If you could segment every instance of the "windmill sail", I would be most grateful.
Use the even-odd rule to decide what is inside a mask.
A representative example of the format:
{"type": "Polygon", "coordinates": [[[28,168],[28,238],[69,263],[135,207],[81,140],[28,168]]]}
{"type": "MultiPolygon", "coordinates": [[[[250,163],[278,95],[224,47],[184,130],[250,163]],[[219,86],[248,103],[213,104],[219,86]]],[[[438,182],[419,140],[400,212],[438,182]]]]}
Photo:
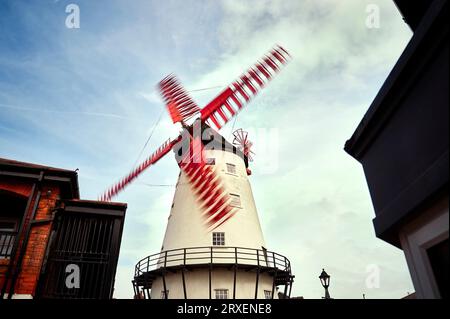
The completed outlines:
{"type": "Polygon", "coordinates": [[[169,75],[160,82],[158,86],[162,96],[165,102],[169,113],[172,119],[173,123],[183,122],[196,115],[200,110],[198,106],[187,93],[174,75],[169,75]]]}
{"type": "Polygon", "coordinates": [[[135,179],[145,170],[150,166],[154,164],[158,161],[171,150],[173,146],[179,139],[172,140],[168,139],[167,141],[163,143],[160,147],[145,160],[119,182],[108,189],[99,199],[102,201],[109,201],[121,191],[129,184],[135,179]]]}
{"type": "MultiPolygon", "coordinates": [[[[224,125],[244,107],[273,77],[290,59],[289,53],[280,46],[276,46],[258,62],[244,73],[221,93],[201,110],[184,89],[174,75],[169,75],[159,83],[159,88],[173,122],[181,122],[185,125],[185,121],[199,114],[202,123],[206,123],[219,130],[224,125]]],[[[196,192],[199,196],[199,200],[206,213],[209,227],[214,227],[228,219],[233,214],[233,210],[227,206],[228,199],[222,186],[215,175],[211,167],[201,163],[193,163],[189,160],[184,163],[179,163],[180,168],[187,174],[196,192]]],[[[121,191],[147,168],[155,163],[172,149],[176,143],[185,138],[180,135],[174,140],[168,140],[155,152],[125,177],[106,191],[99,199],[109,201],[121,191]]],[[[247,156],[251,157],[250,144],[247,144],[247,156]]],[[[202,150],[194,156],[203,156],[202,150]]]]}
{"type": "Polygon", "coordinates": [[[281,46],[277,46],[252,67],[243,74],[200,111],[202,120],[218,129],[224,125],[243,108],[244,105],[250,101],[252,97],[256,96],[260,89],[264,87],[281,68],[284,65],[288,62],[290,55],[281,46]]]}

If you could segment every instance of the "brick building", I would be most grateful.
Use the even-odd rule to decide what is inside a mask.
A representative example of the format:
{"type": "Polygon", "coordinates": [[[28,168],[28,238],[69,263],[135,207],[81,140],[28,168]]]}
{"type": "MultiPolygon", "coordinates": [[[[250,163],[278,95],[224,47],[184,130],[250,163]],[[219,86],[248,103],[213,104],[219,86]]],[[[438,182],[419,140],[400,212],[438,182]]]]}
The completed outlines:
{"type": "Polygon", "coordinates": [[[6,298],[98,298],[107,299],[112,297],[115,275],[126,208],[127,204],[80,200],[77,172],[68,170],[21,162],[0,158],[0,300],[6,298]],[[70,274],[74,285],[68,287],[66,281],[70,274]]]}

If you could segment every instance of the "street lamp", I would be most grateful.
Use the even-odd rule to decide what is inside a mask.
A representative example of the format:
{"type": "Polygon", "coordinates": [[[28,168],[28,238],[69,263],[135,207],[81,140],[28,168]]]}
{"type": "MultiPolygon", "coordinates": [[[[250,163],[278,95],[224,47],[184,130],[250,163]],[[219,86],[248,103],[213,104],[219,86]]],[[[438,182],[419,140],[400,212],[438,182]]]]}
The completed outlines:
{"type": "Polygon", "coordinates": [[[323,287],[324,287],[325,291],[325,295],[324,299],[331,299],[328,289],[330,281],[330,276],[326,273],[324,269],[322,269],[322,273],[320,274],[319,278],[323,287]]]}

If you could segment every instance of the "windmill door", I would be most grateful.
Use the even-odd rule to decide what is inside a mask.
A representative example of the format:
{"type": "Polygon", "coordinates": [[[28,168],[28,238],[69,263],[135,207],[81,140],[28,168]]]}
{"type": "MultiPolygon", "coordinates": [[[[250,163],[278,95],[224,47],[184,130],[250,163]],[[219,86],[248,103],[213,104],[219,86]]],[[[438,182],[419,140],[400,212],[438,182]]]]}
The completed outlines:
{"type": "Polygon", "coordinates": [[[62,210],[57,216],[48,247],[47,258],[43,265],[36,298],[64,298],[87,299],[112,299],[113,288],[124,218],[124,214],[105,214],[105,211],[101,212],[73,212],[62,210]]]}

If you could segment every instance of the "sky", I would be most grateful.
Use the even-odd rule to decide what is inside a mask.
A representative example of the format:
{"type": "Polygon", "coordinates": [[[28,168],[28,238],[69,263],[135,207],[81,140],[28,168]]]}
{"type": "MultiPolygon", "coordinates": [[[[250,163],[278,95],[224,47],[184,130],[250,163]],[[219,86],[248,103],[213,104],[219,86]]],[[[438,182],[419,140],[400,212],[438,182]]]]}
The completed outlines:
{"type": "MultiPolygon", "coordinates": [[[[243,128],[254,143],[255,159],[250,165],[253,172],[250,181],[268,249],[290,258],[295,278],[292,295],[320,299],[324,292],[318,278],[323,267],[331,277],[330,294],[336,298],[400,298],[414,290],[402,251],[376,238],[372,222],[374,211],[361,165],[342,150],[345,142],[352,134],[410,39],[412,34],[391,0],[334,0],[166,1],[2,0],[0,4],[0,157],[70,169],[78,169],[82,199],[95,199],[109,186],[131,170],[138,159],[142,160],[168,138],[176,136],[180,129],[172,123],[155,86],[168,73],[176,74],[198,104],[204,105],[277,43],[290,52],[293,61],[220,133],[230,139],[232,129],[243,128]],[[80,10],[79,28],[67,28],[66,6],[76,4],[80,10]],[[379,24],[367,24],[369,16],[377,11],[379,24]],[[149,143],[140,153],[152,131],[149,143]]],[[[128,203],[114,293],[114,298],[133,298],[131,283],[134,266],[141,258],[160,251],[179,168],[170,154],[145,172],[114,200],[128,203]]]]}

